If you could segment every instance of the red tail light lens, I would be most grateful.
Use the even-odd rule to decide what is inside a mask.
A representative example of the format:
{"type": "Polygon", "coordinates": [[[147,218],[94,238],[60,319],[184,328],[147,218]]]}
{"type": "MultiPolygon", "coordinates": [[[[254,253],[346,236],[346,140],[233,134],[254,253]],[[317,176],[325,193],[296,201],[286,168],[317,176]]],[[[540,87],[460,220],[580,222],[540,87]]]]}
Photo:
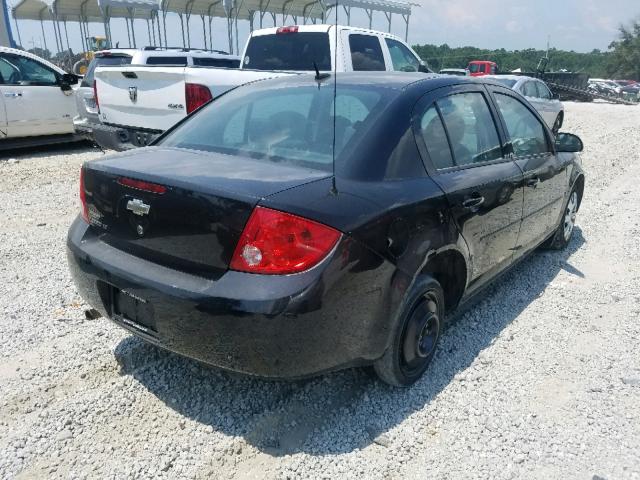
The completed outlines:
{"type": "Polygon", "coordinates": [[[96,108],[99,113],[99,104],[97,88],[96,80],[94,78],[93,85],[93,90],[96,107],[96,108]]]}
{"type": "Polygon", "coordinates": [[[285,26],[277,28],[276,33],[277,34],[296,33],[298,32],[299,28],[298,26],[285,26]]]}
{"type": "Polygon", "coordinates": [[[294,215],[262,207],[256,207],[248,221],[237,245],[230,264],[231,269],[245,272],[265,274],[290,274],[304,271],[316,265],[329,254],[341,236],[340,232],[328,226],[294,215]]]}
{"type": "Polygon", "coordinates": [[[80,177],[80,185],[79,190],[81,205],[81,215],[84,220],[89,224],[89,219],[88,208],[86,200],[86,195],[84,178],[85,172],[84,168],[81,168],[80,177]]]}
{"type": "Polygon", "coordinates": [[[164,194],[167,190],[165,186],[157,184],[139,180],[123,177],[117,179],[118,184],[139,190],[157,194],[164,194]]]}
{"type": "Polygon", "coordinates": [[[185,86],[185,94],[187,113],[188,115],[198,108],[210,101],[212,98],[211,92],[206,86],[198,84],[186,83],[185,86]]]}

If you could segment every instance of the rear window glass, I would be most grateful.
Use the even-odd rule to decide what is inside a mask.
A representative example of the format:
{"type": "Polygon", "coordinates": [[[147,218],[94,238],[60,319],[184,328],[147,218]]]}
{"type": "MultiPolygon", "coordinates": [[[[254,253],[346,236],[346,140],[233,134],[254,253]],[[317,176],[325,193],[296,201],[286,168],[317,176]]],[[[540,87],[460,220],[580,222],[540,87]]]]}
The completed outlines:
{"type": "Polygon", "coordinates": [[[353,34],[349,36],[349,43],[351,54],[353,71],[385,71],[385,66],[384,59],[381,46],[378,37],[369,35],[353,34]]]}
{"type": "Polygon", "coordinates": [[[146,65],[166,65],[183,66],[187,66],[187,56],[153,56],[148,58],[147,57],[146,65]]]}
{"type": "Polygon", "coordinates": [[[243,62],[244,68],[262,70],[281,70],[314,71],[314,61],[319,70],[331,71],[331,58],[328,33],[319,32],[296,32],[269,35],[253,36],[249,41],[243,62]]]}
{"type": "Polygon", "coordinates": [[[240,64],[240,59],[223,59],[219,58],[199,57],[194,57],[193,62],[195,66],[217,67],[222,68],[239,68],[240,64]]]}
{"type": "Polygon", "coordinates": [[[127,65],[131,63],[132,57],[127,55],[112,55],[108,56],[100,56],[93,58],[81,83],[81,87],[92,87],[94,78],[95,69],[99,66],[108,66],[127,65]]]}
{"type": "Polygon", "coordinates": [[[336,128],[335,145],[336,162],[340,162],[340,155],[357,142],[369,128],[377,114],[386,104],[381,90],[342,87],[338,86],[336,100],[334,107],[333,84],[319,88],[315,85],[251,91],[239,89],[222,96],[189,119],[159,143],[164,146],[177,147],[231,154],[262,160],[288,163],[331,172],[332,166],[334,142],[334,123],[336,128]]]}
{"type": "Polygon", "coordinates": [[[517,83],[516,80],[501,78],[493,78],[491,79],[509,88],[513,88],[513,86],[517,83]]]}

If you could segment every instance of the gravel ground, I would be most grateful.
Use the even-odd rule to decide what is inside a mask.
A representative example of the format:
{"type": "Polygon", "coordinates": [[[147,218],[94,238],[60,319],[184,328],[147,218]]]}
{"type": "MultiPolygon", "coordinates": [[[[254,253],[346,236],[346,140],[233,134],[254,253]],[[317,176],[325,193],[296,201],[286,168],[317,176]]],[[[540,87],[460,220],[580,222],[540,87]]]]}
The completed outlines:
{"type": "Polygon", "coordinates": [[[87,149],[48,149],[12,155],[15,160],[0,161],[0,478],[373,478],[487,478],[640,479],[640,294],[637,288],[640,278],[640,107],[568,103],[565,130],[580,134],[588,147],[583,157],[588,183],[573,242],[565,253],[538,252],[496,285],[488,296],[448,329],[429,375],[410,389],[391,389],[372,379],[362,370],[351,370],[297,383],[263,381],[221,372],[149,346],[103,319],[88,320],[67,271],[64,245],[67,228],[78,211],[77,182],[80,163],[103,154],[87,149]]]}

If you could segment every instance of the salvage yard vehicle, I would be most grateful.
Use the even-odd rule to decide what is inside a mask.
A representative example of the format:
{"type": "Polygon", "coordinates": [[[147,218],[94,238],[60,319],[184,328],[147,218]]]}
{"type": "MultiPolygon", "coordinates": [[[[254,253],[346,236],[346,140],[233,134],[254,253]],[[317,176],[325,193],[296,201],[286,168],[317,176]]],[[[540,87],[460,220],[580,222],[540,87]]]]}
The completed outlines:
{"type": "Polygon", "coordinates": [[[470,72],[466,69],[448,68],[439,71],[440,74],[446,75],[465,76],[469,76],[470,72]]]}
{"type": "Polygon", "coordinates": [[[94,90],[94,74],[97,67],[102,66],[135,65],[193,66],[201,66],[227,68],[240,68],[240,58],[222,51],[212,51],[183,48],[145,47],[141,49],[114,49],[97,52],[93,55],[93,59],[89,65],[79,87],[76,91],[76,100],[77,114],[73,120],[75,132],[93,141],[93,129],[100,124],[94,90]]]}
{"type": "Polygon", "coordinates": [[[480,297],[486,286],[541,245],[560,250],[570,243],[585,184],[578,153],[583,148],[579,137],[561,133],[555,139],[540,115],[516,92],[493,82],[462,77],[380,73],[342,73],[336,86],[333,75],[298,75],[257,82],[219,97],[164,134],[154,146],[84,163],[80,178],[81,213],[70,227],[67,242],[68,262],[77,288],[86,301],[121,327],[158,346],[227,369],[266,377],[297,378],[346,367],[372,364],[381,380],[393,385],[410,385],[421,377],[433,358],[447,313],[480,297]]]}
{"type": "Polygon", "coordinates": [[[537,110],[555,134],[559,131],[563,124],[564,120],[564,107],[558,96],[553,94],[547,86],[544,81],[533,77],[514,75],[497,75],[493,76],[486,76],[487,79],[492,79],[514,90],[524,96],[537,110]]]}
{"type": "Polygon", "coordinates": [[[72,74],[68,74],[53,64],[37,56],[21,50],[4,47],[0,47],[0,150],[19,147],[79,140],[73,134],[74,130],[72,120],[75,110],[75,104],[72,86],[77,84],[79,78],[72,74]]]}
{"type": "Polygon", "coordinates": [[[235,87],[253,81],[300,72],[312,72],[317,68],[320,72],[379,71],[428,72],[428,68],[405,42],[389,34],[355,27],[324,25],[302,25],[262,29],[252,32],[245,47],[240,70],[216,68],[137,66],[100,67],[96,71],[96,88],[102,125],[93,127],[96,141],[105,148],[124,150],[148,145],[159,135],[193,111],[213,98],[235,87]]]}
{"type": "Polygon", "coordinates": [[[471,76],[478,76],[493,75],[498,73],[498,67],[496,63],[491,61],[475,60],[468,63],[467,70],[469,70],[471,76]]]}

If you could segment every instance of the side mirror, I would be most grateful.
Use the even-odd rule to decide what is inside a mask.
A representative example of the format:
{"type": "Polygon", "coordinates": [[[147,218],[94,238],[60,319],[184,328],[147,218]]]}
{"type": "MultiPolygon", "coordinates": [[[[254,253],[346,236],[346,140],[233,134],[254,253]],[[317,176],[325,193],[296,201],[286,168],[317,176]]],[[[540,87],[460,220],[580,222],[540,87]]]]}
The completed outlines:
{"type": "Polygon", "coordinates": [[[568,133],[564,133],[560,132],[556,137],[555,143],[557,152],[562,153],[575,153],[582,152],[584,148],[582,140],[576,135],[568,133]]]}
{"type": "Polygon", "coordinates": [[[560,95],[557,93],[552,93],[552,99],[556,100],[560,100],[560,95]]]}
{"type": "Polygon", "coordinates": [[[62,86],[66,85],[68,86],[75,85],[79,82],[79,77],[74,74],[66,73],[64,74],[63,74],[60,80],[60,85],[62,86]]]}
{"type": "Polygon", "coordinates": [[[424,73],[432,73],[427,64],[425,61],[420,61],[420,65],[419,66],[418,71],[424,73]]]}

